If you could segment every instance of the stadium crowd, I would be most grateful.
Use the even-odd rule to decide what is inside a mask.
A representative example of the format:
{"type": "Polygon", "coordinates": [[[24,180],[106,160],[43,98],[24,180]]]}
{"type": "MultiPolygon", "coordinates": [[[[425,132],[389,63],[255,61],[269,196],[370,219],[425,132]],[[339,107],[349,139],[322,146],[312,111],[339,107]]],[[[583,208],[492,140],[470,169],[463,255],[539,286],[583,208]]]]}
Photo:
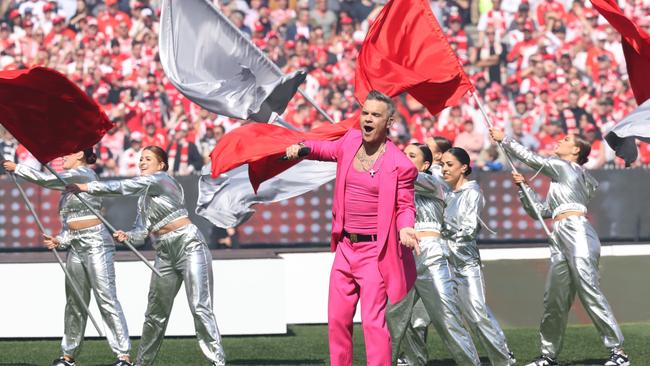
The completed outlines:
{"type": "MultiPolygon", "coordinates": [[[[436,0],[430,2],[433,11],[476,89],[493,124],[503,127],[525,145],[543,154],[551,154],[555,141],[566,133],[581,132],[593,145],[588,168],[619,167],[623,164],[602,140],[604,132],[637,106],[628,83],[619,34],[584,0],[436,0]]],[[[158,55],[160,0],[6,0],[0,2],[0,69],[24,68],[37,65],[54,68],[68,76],[100,104],[114,123],[114,127],[96,147],[99,157],[97,168],[102,176],[125,176],[137,174],[138,151],[145,145],[158,145],[167,149],[174,174],[185,175],[199,172],[217,141],[227,132],[246,122],[216,115],[194,104],[178,93],[165,76],[158,55]]],[[[382,7],[381,0],[223,0],[215,3],[230,20],[286,72],[305,67],[310,72],[303,89],[337,121],[350,116],[358,106],[354,98],[354,71],[357,54],[369,26],[382,7]]],[[[504,165],[496,147],[490,143],[482,114],[468,94],[460,106],[447,109],[433,117],[414,99],[407,95],[398,98],[399,114],[390,134],[402,145],[440,135],[469,150],[479,169],[500,170],[504,165]]],[[[297,93],[287,109],[283,118],[297,128],[306,130],[328,122],[297,93]]],[[[650,0],[626,0],[620,4],[626,15],[650,32],[650,0]]],[[[650,144],[639,143],[639,158],[635,166],[650,165],[650,144]]],[[[10,136],[3,131],[1,144],[5,158],[16,147],[10,136]]],[[[33,160],[24,148],[17,146],[16,156],[21,163],[33,160]]]]}

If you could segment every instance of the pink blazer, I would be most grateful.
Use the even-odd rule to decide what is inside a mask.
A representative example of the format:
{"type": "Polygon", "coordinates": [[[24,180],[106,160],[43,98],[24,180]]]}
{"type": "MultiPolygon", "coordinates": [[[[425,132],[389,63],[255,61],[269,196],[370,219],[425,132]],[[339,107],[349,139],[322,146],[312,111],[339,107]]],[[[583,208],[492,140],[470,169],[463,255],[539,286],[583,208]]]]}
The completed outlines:
{"type": "MultiPolygon", "coordinates": [[[[387,140],[381,169],[377,176],[380,180],[378,211],[378,244],[381,248],[378,260],[380,272],[386,285],[388,298],[394,304],[403,298],[412,287],[416,278],[415,261],[411,250],[399,243],[399,230],[405,227],[413,227],[415,219],[414,190],[414,182],[417,176],[417,170],[413,164],[391,141],[387,140]]],[[[338,244],[342,239],[344,211],[345,180],[355,155],[362,143],[361,130],[353,128],[337,141],[304,141],[305,145],[312,149],[308,159],[338,162],[332,209],[331,251],[335,251],[338,244]]]]}

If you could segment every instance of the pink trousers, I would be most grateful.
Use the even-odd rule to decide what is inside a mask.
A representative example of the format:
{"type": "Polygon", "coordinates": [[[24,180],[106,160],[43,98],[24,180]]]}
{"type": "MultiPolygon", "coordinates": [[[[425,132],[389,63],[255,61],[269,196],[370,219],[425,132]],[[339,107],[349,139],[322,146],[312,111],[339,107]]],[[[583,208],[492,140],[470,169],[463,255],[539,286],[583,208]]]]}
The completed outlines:
{"type": "Polygon", "coordinates": [[[376,366],[391,366],[391,341],[385,317],[387,298],[385,284],[378,268],[378,250],[376,242],[367,242],[351,243],[346,237],[337,246],[335,257],[330,276],[328,312],[329,346],[331,366],[351,366],[353,351],[352,335],[353,331],[353,317],[355,313],[357,303],[361,298],[361,313],[367,360],[367,365],[376,366]]]}

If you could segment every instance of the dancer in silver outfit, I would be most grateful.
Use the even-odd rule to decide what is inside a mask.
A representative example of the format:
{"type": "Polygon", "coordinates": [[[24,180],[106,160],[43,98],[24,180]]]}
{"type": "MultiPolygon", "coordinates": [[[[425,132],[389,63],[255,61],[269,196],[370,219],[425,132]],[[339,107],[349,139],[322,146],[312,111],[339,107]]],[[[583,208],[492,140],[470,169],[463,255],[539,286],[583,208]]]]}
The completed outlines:
{"type": "MultiPolygon", "coordinates": [[[[611,309],[599,285],[599,274],[600,242],[597,234],[586,218],[587,205],[597,189],[598,183],[581,165],[586,163],[591,149],[590,144],[578,136],[570,134],[559,141],[555,151],[556,157],[542,157],[531,152],[498,129],[491,129],[490,134],[495,141],[500,141],[507,152],[530,167],[549,177],[551,182],[546,202],[540,202],[530,187],[525,186],[535,201],[534,204],[544,218],[553,218],[553,231],[550,242],[551,258],[544,298],[544,312],[540,326],[541,348],[542,356],[528,365],[533,366],[557,365],[556,359],[561,351],[569,312],[576,294],[601,335],[604,345],[611,351],[610,358],[604,365],[609,366],[629,365],[629,359],[622,349],[624,338],[611,309]]],[[[520,197],[525,209],[531,216],[536,217],[533,208],[520,189],[520,197]]],[[[519,174],[513,174],[516,183],[525,183],[524,177],[519,174]]]]}
{"type": "Polygon", "coordinates": [[[492,365],[499,366],[516,364],[513,354],[509,351],[503,331],[486,303],[485,288],[479,252],[476,240],[480,225],[479,215],[484,205],[484,199],[479,186],[475,181],[470,181],[466,178],[471,172],[470,159],[465,149],[454,147],[443,154],[442,161],[443,180],[449,185],[451,191],[446,195],[442,236],[449,247],[450,253],[450,264],[453,269],[458,287],[458,299],[461,311],[471,330],[479,339],[487,353],[492,365]]]}
{"type": "MultiPolygon", "coordinates": [[[[54,361],[53,365],[67,366],[74,365],[82,344],[88,316],[83,306],[74,295],[71,285],[77,286],[87,306],[90,300],[90,293],[93,292],[102,317],[108,329],[106,333],[108,343],[119,360],[112,365],[130,365],[129,353],[131,346],[126,321],[116,294],[114,262],[115,244],[110,234],[95,215],[74,195],[66,192],[62,194],[59,205],[62,232],[55,237],[44,235],[47,248],[69,249],[66,262],[67,269],[73,278],[73,284],[66,277],[66,304],[64,318],[64,334],[61,346],[63,356],[54,361]]],[[[96,157],[91,149],[62,157],[65,171],[59,174],[69,183],[89,183],[99,179],[94,171],[86,165],[95,163],[96,157]]],[[[23,165],[5,161],[3,165],[5,169],[24,179],[49,189],[62,190],[66,187],[52,174],[40,172],[23,165]]],[[[103,199],[86,194],[82,195],[97,211],[101,209],[103,199]]]]}
{"type": "Polygon", "coordinates": [[[155,267],[162,273],[161,277],[152,274],[144,325],[136,363],[140,366],[153,365],[164,338],[164,334],[175,297],[183,281],[185,281],[186,294],[194,320],[196,332],[200,347],[205,356],[215,365],[225,365],[225,357],[221,342],[221,338],[213,312],[213,293],[212,256],[202,235],[196,226],[190,222],[184,203],[184,193],[177,181],[166,173],[168,168],[167,155],[162,149],[156,146],[149,146],[143,149],[140,160],[141,176],[123,180],[95,182],[67,186],[69,190],[87,192],[94,195],[107,196],[140,195],[138,202],[138,213],[134,227],[130,232],[117,231],[114,235],[120,243],[130,239],[135,244],[142,243],[149,234],[153,232],[155,239],[154,246],[156,250],[155,267]]]}
{"type": "Polygon", "coordinates": [[[464,328],[461,313],[457,303],[456,288],[452,272],[447,259],[449,255],[447,246],[440,238],[441,223],[443,218],[444,197],[448,189],[447,184],[443,181],[440,173],[428,174],[427,172],[433,160],[432,153],[426,145],[409,145],[405,150],[406,155],[412,160],[420,172],[415,185],[416,222],[415,227],[420,244],[421,253],[416,258],[417,278],[414,286],[403,301],[389,307],[386,318],[391,334],[393,349],[393,364],[397,361],[400,345],[402,345],[410,365],[425,365],[427,361],[426,349],[412,328],[412,316],[417,300],[421,300],[428,315],[448,350],[458,365],[480,365],[478,355],[468,331],[464,328]]]}

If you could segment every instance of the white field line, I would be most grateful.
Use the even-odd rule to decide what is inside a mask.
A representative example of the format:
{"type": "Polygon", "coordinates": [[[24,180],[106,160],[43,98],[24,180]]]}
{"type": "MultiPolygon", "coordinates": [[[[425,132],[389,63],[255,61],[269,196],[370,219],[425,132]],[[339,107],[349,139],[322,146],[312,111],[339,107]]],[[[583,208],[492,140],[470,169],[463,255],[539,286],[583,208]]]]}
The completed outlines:
{"type": "MultiPolygon", "coordinates": [[[[482,261],[501,260],[534,259],[542,259],[549,258],[550,252],[547,246],[542,247],[510,248],[483,248],[480,251],[482,261]]],[[[650,244],[638,244],[636,245],[603,245],[601,248],[601,256],[641,256],[650,255],[650,244]]]]}

